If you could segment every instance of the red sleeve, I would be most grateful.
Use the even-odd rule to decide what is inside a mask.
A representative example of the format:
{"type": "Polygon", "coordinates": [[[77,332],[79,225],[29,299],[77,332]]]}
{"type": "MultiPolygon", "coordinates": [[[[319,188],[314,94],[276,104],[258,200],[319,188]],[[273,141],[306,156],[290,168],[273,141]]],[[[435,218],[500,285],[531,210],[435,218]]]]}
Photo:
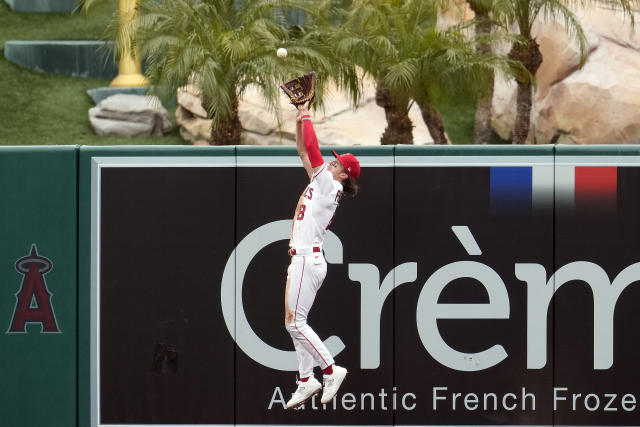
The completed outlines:
{"type": "Polygon", "coordinates": [[[305,148],[307,152],[310,163],[312,168],[318,167],[324,163],[324,160],[320,152],[317,137],[314,130],[311,120],[309,116],[305,116],[302,118],[303,124],[303,140],[305,148]]]}

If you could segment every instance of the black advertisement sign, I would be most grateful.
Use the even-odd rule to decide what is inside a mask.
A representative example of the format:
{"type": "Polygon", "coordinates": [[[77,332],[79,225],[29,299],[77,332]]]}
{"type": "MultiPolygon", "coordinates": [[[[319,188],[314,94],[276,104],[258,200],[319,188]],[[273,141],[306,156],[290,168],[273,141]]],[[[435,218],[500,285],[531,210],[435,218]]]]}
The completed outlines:
{"type": "Polygon", "coordinates": [[[285,404],[296,387],[297,364],[293,344],[284,326],[284,299],[291,221],[297,200],[309,181],[296,156],[235,156],[232,162],[191,167],[166,161],[144,164],[143,156],[127,167],[122,161],[101,168],[92,204],[96,216],[94,258],[95,319],[92,397],[95,425],[544,425],[637,425],[640,414],[640,347],[637,343],[640,295],[640,163],[622,156],[597,159],[555,154],[551,149],[534,156],[503,155],[428,155],[389,150],[371,154],[361,150],[362,172],[358,197],[342,200],[323,246],[329,271],[310,312],[309,322],[340,364],[350,371],[335,400],[323,406],[316,397],[298,410],[285,410],[285,404]]]}

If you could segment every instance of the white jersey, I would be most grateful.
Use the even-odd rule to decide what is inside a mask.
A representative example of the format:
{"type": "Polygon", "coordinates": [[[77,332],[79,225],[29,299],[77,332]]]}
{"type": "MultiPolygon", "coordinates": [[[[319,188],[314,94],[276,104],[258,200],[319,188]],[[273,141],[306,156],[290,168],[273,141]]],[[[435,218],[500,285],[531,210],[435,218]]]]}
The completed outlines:
{"type": "Polygon", "coordinates": [[[299,199],[293,220],[291,244],[293,248],[301,249],[322,246],[326,232],[332,220],[342,195],[343,186],[340,182],[334,179],[333,175],[329,170],[325,162],[318,171],[314,173],[309,184],[299,199]]]}

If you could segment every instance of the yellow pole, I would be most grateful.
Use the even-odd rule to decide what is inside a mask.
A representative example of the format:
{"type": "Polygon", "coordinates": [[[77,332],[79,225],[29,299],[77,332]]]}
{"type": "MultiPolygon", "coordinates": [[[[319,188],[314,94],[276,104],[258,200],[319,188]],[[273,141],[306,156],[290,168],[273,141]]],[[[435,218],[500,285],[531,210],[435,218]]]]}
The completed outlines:
{"type": "MultiPolygon", "coordinates": [[[[150,84],[147,78],[143,76],[140,56],[138,52],[131,53],[128,47],[125,47],[124,52],[119,62],[119,72],[117,77],[111,82],[110,86],[115,87],[131,87],[146,86],[150,84]]],[[[131,20],[134,16],[136,0],[119,0],[119,26],[121,28],[131,20]]]]}

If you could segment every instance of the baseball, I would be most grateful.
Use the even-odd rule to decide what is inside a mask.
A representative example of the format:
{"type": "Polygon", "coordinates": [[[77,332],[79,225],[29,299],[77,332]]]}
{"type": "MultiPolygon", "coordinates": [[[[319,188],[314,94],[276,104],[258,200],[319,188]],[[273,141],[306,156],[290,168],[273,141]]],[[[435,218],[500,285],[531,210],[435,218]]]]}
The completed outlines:
{"type": "Polygon", "coordinates": [[[286,49],[284,48],[280,48],[278,49],[277,50],[277,56],[281,58],[282,58],[286,57],[288,53],[286,49]]]}

